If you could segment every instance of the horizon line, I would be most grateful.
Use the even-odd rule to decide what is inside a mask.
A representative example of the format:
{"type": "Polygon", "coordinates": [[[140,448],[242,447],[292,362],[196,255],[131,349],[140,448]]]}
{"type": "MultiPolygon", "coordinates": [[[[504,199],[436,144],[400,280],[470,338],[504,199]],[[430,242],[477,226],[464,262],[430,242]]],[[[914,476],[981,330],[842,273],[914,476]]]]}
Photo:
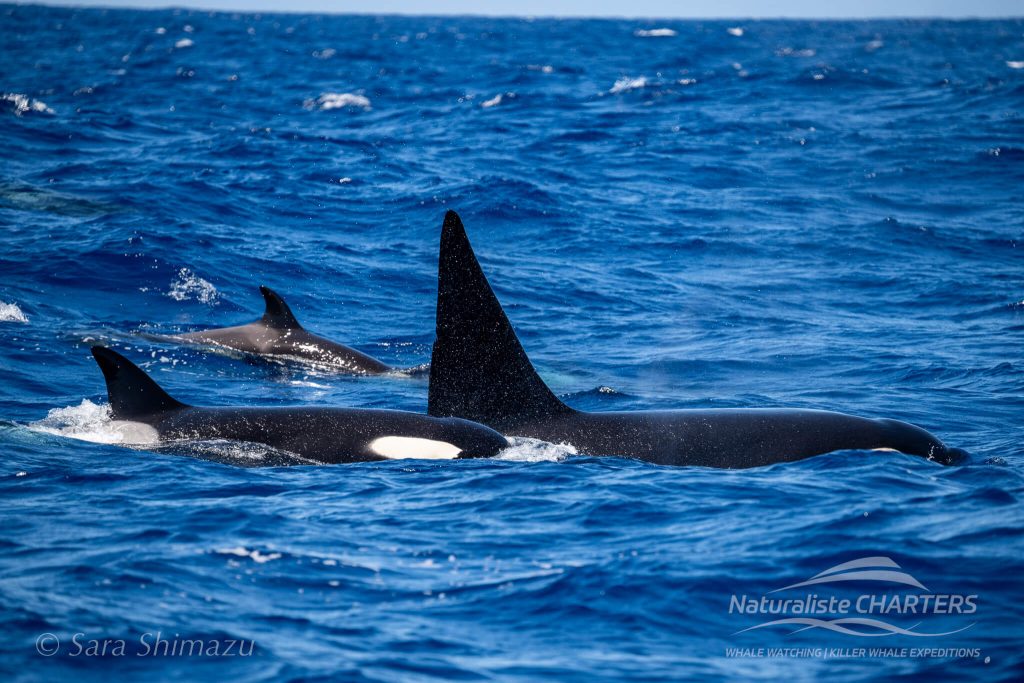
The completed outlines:
{"type": "Polygon", "coordinates": [[[144,6],[130,3],[120,4],[66,2],[60,1],[35,0],[31,2],[0,2],[0,6],[29,7],[43,7],[65,9],[98,10],[124,10],[146,12],[157,12],[173,10],[234,14],[285,15],[318,15],[374,17],[467,18],[512,19],[528,21],[539,20],[566,20],[570,19],[672,21],[784,21],[788,20],[833,22],[856,21],[999,21],[1024,19],[1024,15],[945,15],[919,14],[863,16],[761,15],[691,15],[679,16],[647,15],[591,14],[517,14],[477,12],[395,11],[369,12],[365,11],[321,9],[317,10],[245,9],[217,6],[215,1],[210,4],[185,5],[172,3],[156,6],[144,6]]]}

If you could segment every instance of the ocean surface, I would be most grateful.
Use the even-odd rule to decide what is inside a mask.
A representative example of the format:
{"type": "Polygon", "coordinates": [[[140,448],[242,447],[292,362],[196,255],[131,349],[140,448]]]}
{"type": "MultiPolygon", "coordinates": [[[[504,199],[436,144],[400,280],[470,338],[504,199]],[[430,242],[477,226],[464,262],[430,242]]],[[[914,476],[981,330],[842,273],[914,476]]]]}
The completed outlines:
{"type": "Polygon", "coordinates": [[[2,680],[668,681],[681,679],[1022,680],[1024,661],[1024,21],[722,22],[421,18],[79,10],[3,5],[0,10],[0,634],[2,680]],[[496,460],[281,467],[278,454],[256,444],[180,443],[152,452],[117,446],[90,344],[108,344],[141,364],[176,398],[198,405],[322,405],[425,410],[441,220],[447,209],[459,210],[486,272],[540,373],[567,403],[588,410],[792,406],[907,419],[972,455],[962,466],[947,467],[896,453],[845,452],[748,471],[661,467],[625,459],[574,456],[571,445],[519,441],[496,460]],[[413,372],[367,377],[168,344],[155,335],[249,322],[262,314],[261,283],[281,293],[307,328],[413,372]],[[837,621],[759,626],[778,616],[740,612],[733,598],[920,594],[968,597],[974,611],[871,613],[886,625],[837,621]],[[853,580],[789,588],[827,570],[864,558],[921,584],[853,580]],[[180,639],[254,644],[248,656],[181,654],[180,639]]]}

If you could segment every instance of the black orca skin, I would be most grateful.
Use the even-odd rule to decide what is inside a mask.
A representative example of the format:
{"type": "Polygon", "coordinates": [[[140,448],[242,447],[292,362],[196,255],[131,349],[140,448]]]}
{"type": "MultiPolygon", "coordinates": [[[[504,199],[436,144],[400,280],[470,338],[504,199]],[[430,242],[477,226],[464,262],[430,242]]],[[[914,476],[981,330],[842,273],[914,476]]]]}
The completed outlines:
{"type": "Polygon", "coordinates": [[[962,450],[950,448],[922,428],[896,420],[864,418],[830,411],[794,409],[734,409],[613,412],[581,412],[566,405],[553,394],[534,369],[482,271],[457,214],[450,210],[444,218],[440,248],[436,332],[431,361],[428,413],[440,417],[456,416],[485,424],[509,436],[524,436],[573,445],[583,455],[632,457],[658,464],[742,468],[792,461],[839,450],[894,450],[950,465],[965,455],[962,450]]]}
{"type": "Polygon", "coordinates": [[[91,350],[106,380],[112,418],[117,422],[148,426],[160,441],[224,439],[264,444],[317,463],[330,464],[401,458],[441,459],[491,457],[509,445],[505,438],[490,428],[459,418],[436,418],[406,411],[344,408],[292,407],[197,407],[184,404],[171,397],[142,370],[121,355],[98,345],[91,350]]]}

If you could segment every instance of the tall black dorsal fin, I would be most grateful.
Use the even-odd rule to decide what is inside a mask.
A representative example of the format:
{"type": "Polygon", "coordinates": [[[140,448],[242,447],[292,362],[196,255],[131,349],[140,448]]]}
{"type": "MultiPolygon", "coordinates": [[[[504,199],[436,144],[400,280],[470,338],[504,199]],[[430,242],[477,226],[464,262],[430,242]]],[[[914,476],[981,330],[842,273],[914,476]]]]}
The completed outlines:
{"type": "Polygon", "coordinates": [[[444,221],[440,246],[435,340],[430,369],[428,413],[435,416],[454,416],[477,421],[499,429],[520,423],[527,419],[572,411],[553,394],[534,369],[481,269],[470,244],[459,216],[453,211],[447,211],[444,221]]]}
{"type": "Polygon", "coordinates": [[[107,348],[94,346],[91,351],[105,377],[112,417],[116,419],[133,419],[169,410],[189,407],[171,397],[152,379],[141,369],[123,356],[107,348]]]}
{"type": "Polygon", "coordinates": [[[266,308],[265,313],[261,320],[264,324],[270,327],[282,329],[300,329],[301,327],[282,297],[267,287],[261,285],[260,290],[266,302],[266,308]]]}

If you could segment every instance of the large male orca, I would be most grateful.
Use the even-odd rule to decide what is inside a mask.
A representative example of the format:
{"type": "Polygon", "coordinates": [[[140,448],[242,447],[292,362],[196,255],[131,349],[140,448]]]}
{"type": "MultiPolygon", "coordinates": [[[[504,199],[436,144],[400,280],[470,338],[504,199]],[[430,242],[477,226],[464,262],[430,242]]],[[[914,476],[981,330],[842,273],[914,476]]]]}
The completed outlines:
{"type": "Polygon", "coordinates": [[[435,341],[430,368],[428,414],[439,417],[456,416],[486,424],[506,435],[532,437],[551,442],[573,444],[581,454],[596,456],[627,456],[661,464],[743,468],[797,460],[838,450],[894,450],[950,464],[962,455],[962,451],[948,448],[922,428],[894,420],[864,418],[833,412],[793,409],[727,409],[615,412],[582,412],[569,407],[556,397],[535,371],[480,267],[457,214],[449,210],[444,220],[440,247],[435,341]]]}
{"type": "Polygon", "coordinates": [[[509,445],[506,439],[490,428],[460,418],[438,418],[403,411],[387,410],[307,407],[193,407],[175,400],[141,369],[119,354],[107,348],[96,346],[91,350],[105,378],[114,428],[133,444],[154,444],[161,441],[226,439],[263,444],[320,463],[329,464],[402,458],[443,459],[491,457],[509,445]]]}
{"type": "Polygon", "coordinates": [[[174,341],[213,345],[253,354],[297,358],[355,374],[380,374],[392,371],[391,367],[359,351],[316,335],[304,329],[297,320],[283,298],[267,287],[259,286],[266,303],[265,313],[261,319],[245,325],[199,331],[171,336],[174,341]]]}

